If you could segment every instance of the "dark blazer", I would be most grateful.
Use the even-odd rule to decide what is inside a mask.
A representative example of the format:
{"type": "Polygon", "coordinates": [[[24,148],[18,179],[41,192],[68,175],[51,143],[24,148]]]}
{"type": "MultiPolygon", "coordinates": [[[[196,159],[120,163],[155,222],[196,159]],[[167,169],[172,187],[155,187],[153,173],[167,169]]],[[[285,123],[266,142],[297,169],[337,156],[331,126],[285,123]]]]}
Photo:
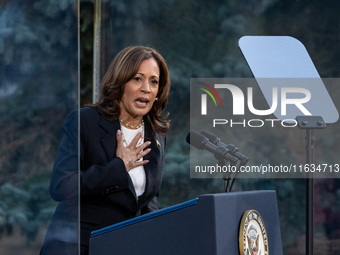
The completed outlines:
{"type": "MultiPolygon", "coordinates": [[[[151,151],[143,158],[150,161],[144,166],[146,177],[146,183],[145,192],[137,199],[133,184],[122,160],[116,157],[116,133],[120,126],[119,121],[107,121],[96,109],[88,107],[80,109],[80,119],[77,110],[70,113],[64,122],[63,135],[52,174],[50,192],[53,199],[60,202],[54,215],[45,239],[45,244],[51,231],[55,231],[55,225],[60,225],[61,221],[76,222],[78,214],[78,183],[80,188],[80,243],[84,246],[88,246],[91,231],[156,210],[160,208],[157,199],[162,179],[165,143],[165,137],[157,134],[152,135],[152,130],[149,123],[145,121],[145,141],[151,141],[151,151]],[[78,131],[78,120],[80,125],[80,135],[78,131]],[[78,162],[80,166],[80,174],[78,174],[78,162]],[[80,138],[80,143],[78,148],[78,138],[80,138]]],[[[73,237],[68,240],[74,241],[73,237]]],[[[64,236],[59,237],[64,240],[64,236]]],[[[55,232],[52,236],[56,236],[55,232]]]]}

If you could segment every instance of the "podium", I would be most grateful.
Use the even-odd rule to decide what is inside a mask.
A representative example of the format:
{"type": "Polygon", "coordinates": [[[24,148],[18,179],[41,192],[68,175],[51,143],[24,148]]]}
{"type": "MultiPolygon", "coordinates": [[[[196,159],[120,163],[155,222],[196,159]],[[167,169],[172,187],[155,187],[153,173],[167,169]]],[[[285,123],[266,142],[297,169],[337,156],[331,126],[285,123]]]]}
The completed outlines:
{"type": "Polygon", "coordinates": [[[135,254],[144,255],[160,254],[164,255],[195,254],[217,255],[228,254],[234,255],[240,254],[239,247],[239,232],[240,224],[243,214],[248,210],[256,210],[261,216],[266,229],[269,250],[268,254],[283,255],[282,248],[277,203],[275,191],[250,191],[248,192],[239,192],[202,195],[195,199],[147,214],[94,231],[92,232],[90,240],[90,255],[107,255],[111,254],[120,255],[129,255],[135,254]]]}

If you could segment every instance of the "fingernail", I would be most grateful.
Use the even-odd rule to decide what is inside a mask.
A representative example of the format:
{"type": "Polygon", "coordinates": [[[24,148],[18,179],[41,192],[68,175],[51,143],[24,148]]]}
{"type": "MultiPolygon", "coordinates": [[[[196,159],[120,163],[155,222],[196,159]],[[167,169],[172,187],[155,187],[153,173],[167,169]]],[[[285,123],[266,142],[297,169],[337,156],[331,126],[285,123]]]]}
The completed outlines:
{"type": "Polygon", "coordinates": [[[151,148],[148,148],[149,153],[151,150],[151,148]]]}
{"type": "Polygon", "coordinates": [[[151,141],[149,141],[148,143],[150,146],[151,142],[151,141]]]}
{"type": "Polygon", "coordinates": [[[121,130],[118,130],[117,133],[118,136],[122,135],[121,134],[121,130]]]}

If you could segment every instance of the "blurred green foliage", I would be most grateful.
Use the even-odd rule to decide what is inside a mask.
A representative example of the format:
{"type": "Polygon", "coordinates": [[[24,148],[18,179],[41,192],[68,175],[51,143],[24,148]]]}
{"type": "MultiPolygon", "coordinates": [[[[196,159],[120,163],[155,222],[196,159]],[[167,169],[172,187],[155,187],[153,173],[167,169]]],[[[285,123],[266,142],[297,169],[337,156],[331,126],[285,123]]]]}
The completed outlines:
{"type": "MultiPolygon", "coordinates": [[[[62,124],[67,114],[78,106],[78,51],[77,28],[77,2],[73,0],[37,0],[33,1],[7,0],[0,2],[0,126],[1,133],[0,140],[0,233],[2,238],[13,234],[16,229],[21,229],[21,235],[26,236],[26,245],[30,246],[35,242],[41,228],[46,226],[54,211],[56,204],[49,195],[49,184],[51,172],[62,133],[62,124]]],[[[1,253],[14,248],[8,248],[11,244],[1,244],[1,253]]],[[[30,250],[20,251],[15,250],[21,254],[25,254],[30,250]]],[[[18,240],[17,247],[21,246],[18,240]]]]}

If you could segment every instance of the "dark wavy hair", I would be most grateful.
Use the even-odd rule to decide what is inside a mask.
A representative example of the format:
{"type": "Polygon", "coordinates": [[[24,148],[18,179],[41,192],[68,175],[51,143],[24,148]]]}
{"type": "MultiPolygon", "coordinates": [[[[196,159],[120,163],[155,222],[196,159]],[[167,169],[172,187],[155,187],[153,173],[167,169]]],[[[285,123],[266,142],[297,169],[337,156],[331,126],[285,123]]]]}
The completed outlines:
{"type": "Polygon", "coordinates": [[[151,109],[144,117],[150,124],[154,132],[162,135],[168,133],[170,126],[169,120],[167,120],[168,114],[162,116],[161,114],[167,104],[170,88],[170,77],[166,62],[162,56],[153,48],[142,46],[131,46],[120,51],[111,63],[102,81],[101,88],[101,93],[98,101],[94,104],[87,105],[95,108],[107,119],[111,121],[118,119],[120,112],[119,102],[120,102],[124,92],[125,84],[132,79],[137,73],[142,62],[147,59],[154,58],[158,64],[160,71],[159,87],[157,95],[158,100],[153,103],[153,107],[151,109]]]}

